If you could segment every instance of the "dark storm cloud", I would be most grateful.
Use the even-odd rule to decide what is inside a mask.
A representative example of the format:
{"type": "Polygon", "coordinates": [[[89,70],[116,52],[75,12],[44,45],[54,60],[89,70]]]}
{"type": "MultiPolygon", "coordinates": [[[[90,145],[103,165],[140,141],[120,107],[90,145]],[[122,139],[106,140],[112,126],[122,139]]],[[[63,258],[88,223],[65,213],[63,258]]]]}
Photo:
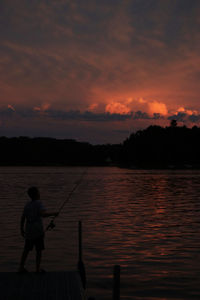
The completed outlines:
{"type": "Polygon", "coordinates": [[[78,110],[71,110],[67,111],[50,109],[42,110],[36,108],[32,109],[27,109],[19,108],[15,110],[8,108],[6,109],[4,108],[0,110],[0,117],[7,118],[7,119],[12,118],[22,118],[29,119],[34,118],[43,119],[48,118],[50,119],[63,121],[67,120],[76,121],[99,122],[114,122],[116,121],[123,122],[127,120],[155,120],[165,118],[159,114],[153,114],[153,116],[141,111],[131,112],[127,114],[109,113],[96,113],[88,111],[82,112],[78,110]]]}
{"type": "Polygon", "coordinates": [[[68,112],[58,111],[48,110],[47,112],[48,116],[54,118],[54,119],[67,120],[77,120],[82,121],[97,122],[101,122],[120,121],[124,121],[128,119],[131,119],[132,115],[132,114],[120,114],[100,113],[95,113],[87,111],[83,112],[77,111],[66,111],[68,112]]]}
{"type": "Polygon", "coordinates": [[[200,121],[200,114],[188,114],[183,112],[179,112],[176,114],[172,115],[168,117],[168,120],[173,120],[173,119],[178,121],[181,122],[185,123],[190,122],[196,124],[194,123],[199,123],[200,121]]]}
{"type": "Polygon", "coordinates": [[[190,115],[188,118],[189,121],[193,123],[199,123],[200,121],[200,114],[196,115],[190,115]]]}
{"type": "Polygon", "coordinates": [[[150,116],[145,112],[138,111],[134,113],[133,118],[134,119],[150,119],[150,116]]]}
{"type": "Polygon", "coordinates": [[[188,113],[178,112],[178,114],[175,114],[168,117],[168,120],[173,120],[174,119],[178,121],[183,122],[187,121],[187,120],[189,116],[186,114],[188,113]]]}
{"type": "Polygon", "coordinates": [[[6,109],[1,109],[0,112],[0,117],[9,119],[10,118],[17,118],[17,117],[29,119],[34,118],[42,119],[49,118],[56,120],[64,121],[67,120],[95,122],[105,122],[120,121],[124,121],[132,118],[132,113],[128,114],[121,114],[99,113],[95,113],[87,111],[83,112],[81,112],[78,110],[62,111],[64,110],[54,110],[50,109],[43,111],[31,109],[16,109],[16,111],[11,110],[13,109],[8,108],[6,109]]]}

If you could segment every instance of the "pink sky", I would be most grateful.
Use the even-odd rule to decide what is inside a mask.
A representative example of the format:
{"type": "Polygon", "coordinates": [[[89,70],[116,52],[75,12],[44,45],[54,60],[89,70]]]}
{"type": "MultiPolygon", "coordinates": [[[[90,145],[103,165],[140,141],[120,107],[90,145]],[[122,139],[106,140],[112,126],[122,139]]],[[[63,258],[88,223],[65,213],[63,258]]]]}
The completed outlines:
{"type": "Polygon", "coordinates": [[[1,37],[0,58],[0,135],[9,135],[50,136],[64,138],[73,138],[94,143],[121,142],[133,131],[146,127],[151,124],[167,125],[172,117],[177,118],[180,125],[184,124],[188,126],[199,125],[200,105],[199,97],[200,87],[199,83],[200,75],[200,52],[199,25],[200,5],[199,1],[178,0],[174,1],[145,0],[121,1],[115,0],[105,1],[90,0],[82,1],[53,0],[48,2],[17,0],[2,0],[0,14],[4,30],[0,33],[1,37]],[[117,119],[116,114],[125,115],[117,119]]]}

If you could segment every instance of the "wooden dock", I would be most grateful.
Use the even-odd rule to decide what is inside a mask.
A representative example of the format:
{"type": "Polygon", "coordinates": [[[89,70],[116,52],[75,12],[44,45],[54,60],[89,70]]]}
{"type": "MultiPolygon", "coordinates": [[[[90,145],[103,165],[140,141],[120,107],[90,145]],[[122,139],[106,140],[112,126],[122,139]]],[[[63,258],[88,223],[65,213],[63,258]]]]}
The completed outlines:
{"type": "Polygon", "coordinates": [[[0,299],[5,300],[84,300],[84,289],[83,291],[81,280],[78,272],[51,272],[36,274],[38,273],[27,273],[23,274],[7,272],[0,272],[0,299]]]}

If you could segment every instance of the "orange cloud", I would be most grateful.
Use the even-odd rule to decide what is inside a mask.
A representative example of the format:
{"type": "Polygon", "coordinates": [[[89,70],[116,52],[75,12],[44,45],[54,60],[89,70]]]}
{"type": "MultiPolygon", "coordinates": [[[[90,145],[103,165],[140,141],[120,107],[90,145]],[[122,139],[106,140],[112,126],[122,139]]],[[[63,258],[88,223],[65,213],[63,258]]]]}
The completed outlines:
{"type": "Polygon", "coordinates": [[[148,102],[142,98],[141,98],[137,101],[139,101],[139,103],[143,104],[148,102]]]}
{"type": "Polygon", "coordinates": [[[33,108],[35,110],[33,111],[38,111],[43,112],[49,109],[50,108],[50,104],[48,103],[44,103],[40,106],[41,107],[37,106],[33,108]]]}
{"type": "Polygon", "coordinates": [[[105,112],[113,114],[115,113],[116,114],[127,114],[131,112],[131,109],[126,105],[119,102],[112,102],[108,104],[107,104],[105,108],[105,112]]]}
{"type": "Polygon", "coordinates": [[[13,111],[15,111],[15,108],[11,105],[9,103],[7,107],[13,111]]]}
{"type": "Polygon", "coordinates": [[[94,111],[98,106],[98,104],[96,103],[91,103],[93,104],[89,105],[88,110],[90,111],[94,111]]]}
{"type": "Polygon", "coordinates": [[[177,111],[176,113],[178,114],[179,112],[186,113],[188,115],[197,115],[198,113],[198,111],[197,110],[193,110],[187,109],[183,107],[180,107],[177,111]]]}
{"type": "Polygon", "coordinates": [[[162,115],[166,115],[168,114],[168,110],[166,105],[163,103],[155,101],[151,102],[148,102],[148,112],[151,114],[158,113],[162,115]]]}

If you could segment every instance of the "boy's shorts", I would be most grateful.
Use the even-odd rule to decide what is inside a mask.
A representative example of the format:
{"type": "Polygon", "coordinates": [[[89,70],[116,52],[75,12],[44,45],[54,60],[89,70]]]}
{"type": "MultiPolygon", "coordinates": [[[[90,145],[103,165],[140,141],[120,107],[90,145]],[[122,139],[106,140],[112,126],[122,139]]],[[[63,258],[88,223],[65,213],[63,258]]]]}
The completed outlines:
{"type": "Polygon", "coordinates": [[[29,251],[33,250],[34,245],[36,250],[36,251],[40,251],[45,249],[44,244],[44,235],[40,236],[39,238],[33,239],[25,239],[25,244],[24,249],[28,250],[29,251]]]}

